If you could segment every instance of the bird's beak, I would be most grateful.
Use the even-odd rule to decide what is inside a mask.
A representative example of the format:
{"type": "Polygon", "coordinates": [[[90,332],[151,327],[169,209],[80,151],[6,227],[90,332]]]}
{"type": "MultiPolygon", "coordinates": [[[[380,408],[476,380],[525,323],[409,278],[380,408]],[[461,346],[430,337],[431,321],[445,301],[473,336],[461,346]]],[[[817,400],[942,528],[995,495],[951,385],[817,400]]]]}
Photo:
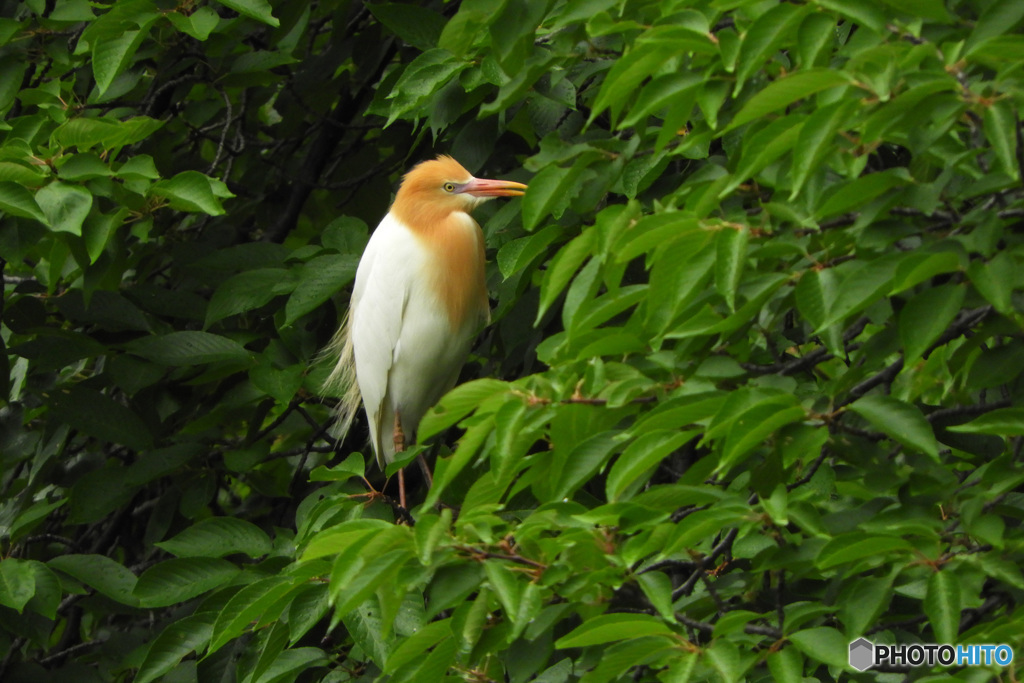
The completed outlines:
{"type": "Polygon", "coordinates": [[[474,178],[463,186],[459,192],[482,198],[504,196],[509,197],[522,196],[528,185],[512,181],[474,178]]]}

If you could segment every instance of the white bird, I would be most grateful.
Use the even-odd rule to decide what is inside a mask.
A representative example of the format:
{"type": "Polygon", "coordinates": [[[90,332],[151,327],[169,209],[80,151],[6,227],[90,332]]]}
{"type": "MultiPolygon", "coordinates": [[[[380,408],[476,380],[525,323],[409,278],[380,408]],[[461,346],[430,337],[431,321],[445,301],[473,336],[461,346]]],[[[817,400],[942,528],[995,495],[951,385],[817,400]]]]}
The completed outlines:
{"type": "Polygon", "coordinates": [[[475,178],[450,156],[420,163],[406,174],[389,211],[373,233],[359,262],[347,317],[325,353],[340,358],[324,386],[329,393],[345,393],[338,406],[336,434],[341,438],[348,430],[360,402],[364,405],[373,453],[382,468],[413,440],[421,418],[456,382],[475,335],[489,322],[490,314],[485,279],[484,235],[470,213],[480,203],[496,196],[523,196],[526,185],[516,182],[475,178]]]}

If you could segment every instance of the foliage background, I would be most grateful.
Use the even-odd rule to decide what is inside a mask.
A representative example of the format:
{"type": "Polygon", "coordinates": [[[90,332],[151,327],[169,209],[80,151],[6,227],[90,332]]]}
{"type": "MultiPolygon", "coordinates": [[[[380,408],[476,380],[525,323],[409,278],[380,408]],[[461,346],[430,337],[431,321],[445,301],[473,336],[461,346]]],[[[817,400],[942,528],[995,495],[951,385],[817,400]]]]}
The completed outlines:
{"type": "Polygon", "coordinates": [[[1024,5],[1016,0],[537,0],[389,3],[240,0],[33,0],[5,5],[0,18],[0,251],[4,288],[0,364],[0,679],[32,682],[57,672],[66,681],[576,681],[1018,679],[1009,668],[850,670],[846,643],[862,634],[878,642],[1008,643],[1024,653],[1021,438],[1024,434],[1021,125],[1024,5]],[[341,315],[367,231],[385,211],[400,171],[437,152],[450,152],[472,171],[530,182],[525,198],[484,208],[494,315],[467,378],[424,423],[421,436],[442,435],[432,490],[419,490],[407,524],[364,461],[360,433],[336,449],[326,434],[330,406],[316,395],[327,367],[313,362],[341,315]]]}

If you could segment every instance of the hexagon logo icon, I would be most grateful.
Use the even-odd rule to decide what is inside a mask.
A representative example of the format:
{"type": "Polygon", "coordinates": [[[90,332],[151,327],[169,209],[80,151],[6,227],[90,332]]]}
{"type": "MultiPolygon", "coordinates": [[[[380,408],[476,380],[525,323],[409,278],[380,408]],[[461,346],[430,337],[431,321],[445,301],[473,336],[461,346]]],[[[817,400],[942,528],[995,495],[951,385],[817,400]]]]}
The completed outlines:
{"type": "Polygon", "coordinates": [[[850,643],[849,648],[849,662],[850,666],[862,672],[872,667],[874,658],[873,654],[874,648],[873,643],[862,637],[850,643]]]}

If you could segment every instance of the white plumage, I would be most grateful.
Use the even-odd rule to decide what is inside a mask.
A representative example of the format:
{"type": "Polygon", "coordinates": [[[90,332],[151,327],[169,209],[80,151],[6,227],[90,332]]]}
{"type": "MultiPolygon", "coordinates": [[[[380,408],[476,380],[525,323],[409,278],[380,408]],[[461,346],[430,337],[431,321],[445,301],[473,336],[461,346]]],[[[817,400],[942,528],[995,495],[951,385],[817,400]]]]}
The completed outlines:
{"type": "MultiPolygon", "coordinates": [[[[399,410],[404,430],[411,439],[421,418],[454,384],[465,361],[473,337],[487,322],[486,309],[453,327],[435,290],[422,285],[431,268],[431,254],[412,231],[390,212],[374,232],[360,263],[351,302],[352,337],[357,380],[370,426],[371,443],[379,461],[391,462],[395,452],[391,431],[395,421],[395,409],[399,410]]],[[[474,222],[464,228],[475,233],[479,230],[474,222]]]]}
{"type": "Polygon", "coordinates": [[[476,179],[449,156],[422,163],[407,174],[391,208],[371,236],[358,267],[347,320],[327,351],[341,356],[326,384],[327,390],[346,392],[338,408],[337,434],[346,433],[361,398],[370,429],[370,443],[381,467],[395,458],[397,433],[411,443],[421,418],[457,380],[475,334],[488,322],[489,312],[484,276],[484,235],[468,211],[489,197],[522,195],[525,184],[476,179]]]}

